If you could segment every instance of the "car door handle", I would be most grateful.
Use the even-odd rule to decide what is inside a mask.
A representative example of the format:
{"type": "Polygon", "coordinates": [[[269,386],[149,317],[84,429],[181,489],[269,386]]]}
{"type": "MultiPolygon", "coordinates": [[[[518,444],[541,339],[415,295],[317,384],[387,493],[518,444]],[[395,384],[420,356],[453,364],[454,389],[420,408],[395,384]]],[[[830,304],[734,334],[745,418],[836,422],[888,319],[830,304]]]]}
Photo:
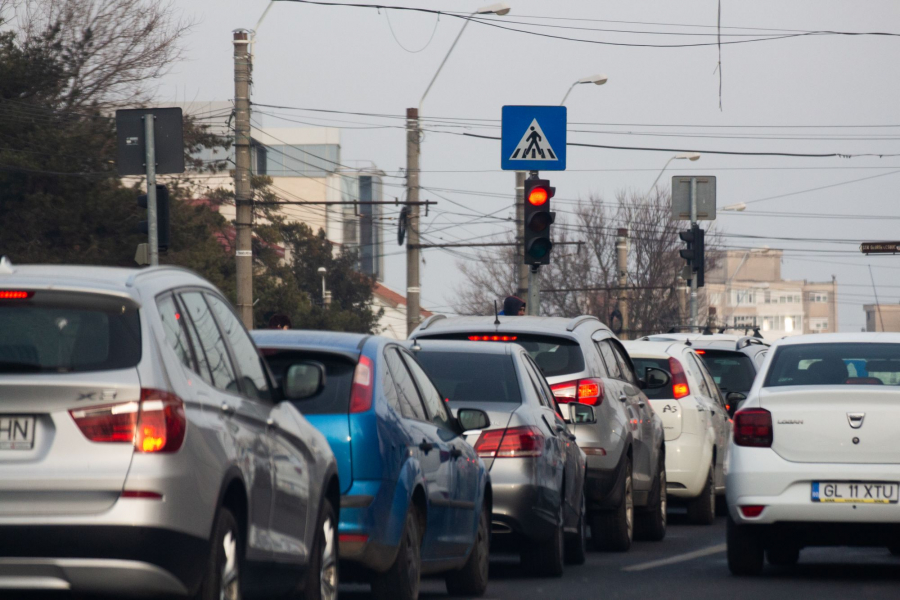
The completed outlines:
{"type": "Polygon", "coordinates": [[[226,415],[233,415],[235,412],[235,408],[232,406],[226,403],[222,403],[221,407],[221,412],[226,415]]]}
{"type": "Polygon", "coordinates": [[[627,394],[621,393],[618,398],[621,402],[627,402],[628,399],[626,395],[627,394]]]}
{"type": "Polygon", "coordinates": [[[273,431],[278,429],[278,426],[276,422],[273,418],[269,418],[266,422],[266,426],[268,430],[273,431]]]}
{"type": "Polygon", "coordinates": [[[434,444],[430,443],[426,440],[422,439],[424,440],[419,444],[418,448],[427,454],[430,451],[434,449],[434,444]]]}
{"type": "Polygon", "coordinates": [[[643,401],[639,401],[639,407],[644,408],[646,405],[647,404],[643,401]]]}
{"type": "Polygon", "coordinates": [[[451,447],[450,452],[450,456],[452,459],[456,459],[462,457],[463,453],[460,449],[454,446],[455,447],[451,447]]]}

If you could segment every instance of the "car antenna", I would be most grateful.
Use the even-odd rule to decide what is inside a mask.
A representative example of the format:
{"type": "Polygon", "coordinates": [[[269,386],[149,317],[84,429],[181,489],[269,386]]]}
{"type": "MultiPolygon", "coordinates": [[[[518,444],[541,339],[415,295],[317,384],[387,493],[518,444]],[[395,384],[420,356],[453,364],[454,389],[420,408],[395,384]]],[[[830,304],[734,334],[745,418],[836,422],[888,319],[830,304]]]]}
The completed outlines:
{"type": "Polygon", "coordinates": [[[497,302],[498,301],[494,300],[494,304],[495,320],[493,324],[496,326],[500,325],[498,309],[497,302]]]}

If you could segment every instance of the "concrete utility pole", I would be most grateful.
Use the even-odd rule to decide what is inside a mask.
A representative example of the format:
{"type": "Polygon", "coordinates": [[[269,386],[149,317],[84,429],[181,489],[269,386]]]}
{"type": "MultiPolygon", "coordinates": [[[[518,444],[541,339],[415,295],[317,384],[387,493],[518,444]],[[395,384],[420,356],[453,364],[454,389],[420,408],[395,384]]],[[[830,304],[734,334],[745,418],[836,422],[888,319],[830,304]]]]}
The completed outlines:
{"type": "Polygon", "coordinates": [[[628,328],[630,324],[628,308],[627,272],[628,258],[628,232],[627,228],[619,228],[617,232],[616,248],[617,254],[618,285],[620,289],[619,294],[619,311],[621,315],[622,326],[621,339],[628,339],[628,328]]]}
{"type": "MultiPolygon", "coordinates": [[[[698,295],[698,277],[696,272],[692,273],[690,290],[690,324],[691,332],[698,332],[698,307],[697,303],[698,295]]],[[[691,227],[693,231],[697,221],[697,177],[691,177],[690,200],[690,211],[691,227]]],[[[696,240],[694,246],[696,249],[696,240]]]]}
{"type": "Polygon", "coordinates": [[[407,203],[408,208],[407,239],[407,337],[411,334],[420,322],[420,276],[419,272],[420,262],[419,233],[420,212],[419,199],[419,161],[420,149],[419,112],[417,108],[407,108],[407,203]]]}
{"type": "Polygon", "coordinates": [[[251,137],[250,114],[250,96],[251,60],[248,48],[249,44],[248,33],[244,31],[235,31],[233,36],[234,54],[235,118],[235,173],[234,177],[236,214],[236,253],[237,307],[243,323],[247,329],[253,329],[252,233],[252,206],[250,141],[251,137]]]}
{"type": "Polygon", "coordinates": [[[529,283],[528,285],[529,276],[528,265],[524,264],[522,258],[524,254],[524,185],[526,177],[526,172],[518,170],[515,174],[515,190],[516,238],[516,255],[515,259],[518,263],[517,270],[517,288],[516,295],[520,298],[527,298],[529,283]]]}

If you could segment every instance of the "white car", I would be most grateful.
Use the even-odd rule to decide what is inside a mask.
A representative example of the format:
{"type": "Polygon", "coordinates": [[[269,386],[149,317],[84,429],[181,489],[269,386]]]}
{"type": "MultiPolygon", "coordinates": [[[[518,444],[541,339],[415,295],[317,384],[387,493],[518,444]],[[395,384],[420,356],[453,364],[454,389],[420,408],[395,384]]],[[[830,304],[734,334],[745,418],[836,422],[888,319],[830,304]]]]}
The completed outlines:
{"type": "Polygon", "coordinates": [[[734,417],[734,434],[726,468],[728,512],[727,549],[729,569],[736,575],[754,575],[762,572],[764,555],[772,565],[796,564],[802,547],[829,545],[882,546],[900,554],[900,435],[900,334],[886,333],[804,335],[775,341],[748,397],[734,417]]]}
{"type": "Polygon", "coordinates": [[[631,358],[639,377],[650,367],[662,369],[671,374],[671,384],[661,388],[644,390],[654,411],[662,417],[666,448],[667,494],[671,497],[686,500],[689,518],[693,523],[710,525],[715,521],[716,495],[725,493],[725,486],[723,466],[730,435],[730,420],[720,391],[704,362],[684,340],[673,341],[632,341],[623,343],[631,358]]]}

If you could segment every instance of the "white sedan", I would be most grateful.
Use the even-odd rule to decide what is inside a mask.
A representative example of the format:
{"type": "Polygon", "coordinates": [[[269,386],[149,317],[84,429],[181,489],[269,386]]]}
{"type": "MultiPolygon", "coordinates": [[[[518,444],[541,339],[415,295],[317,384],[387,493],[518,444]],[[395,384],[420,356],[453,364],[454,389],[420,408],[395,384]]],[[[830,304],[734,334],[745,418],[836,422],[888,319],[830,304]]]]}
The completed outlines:
{"type": "Polygon", "coordinates": [[[881,546],[900,554],[900,391],[900,334],[882,333],[805,335],[775,341],[747,399],[734,417],[734,433],[726,470],[728,510],[727,537],[728,565],[734,575],[755,575],[762,571],[764,555],[772,565],[796,564],[802,547],[832,545],[881,546]]]}
{"type": "Polygon", "coordinates": [[[725,492],[723,466],[730,435],[730,422],[722,395],[704,362],[685,340],[672,341],[637,341],[623,342],[640,377],[649,366],[662,369],[671,373],[671,385],[661,388],[644,390],[654,411],[662,418],[665,439],[667,488],[667,496],[686,501],[689,519],[694,523],[708,525],[715,521],[716,496],[725,492]]]}

